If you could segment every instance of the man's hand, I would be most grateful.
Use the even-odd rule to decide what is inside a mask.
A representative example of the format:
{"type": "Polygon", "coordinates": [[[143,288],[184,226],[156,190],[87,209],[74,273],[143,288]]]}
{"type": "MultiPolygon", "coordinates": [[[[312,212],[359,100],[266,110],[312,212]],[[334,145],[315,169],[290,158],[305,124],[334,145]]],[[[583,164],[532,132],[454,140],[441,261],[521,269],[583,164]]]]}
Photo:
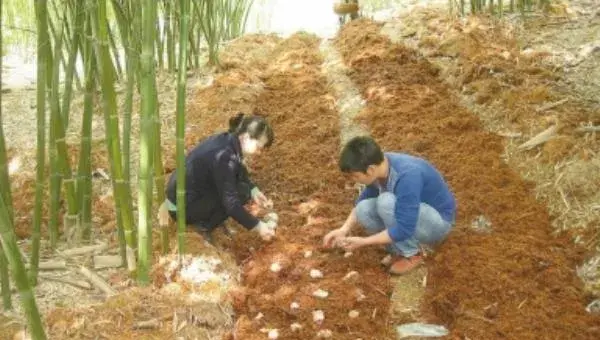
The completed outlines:
{"type": "Polygon", "coordinates": [[[254,230],[256,230],[260,236],[263,240],[264,241],[268,242],[275,238],[275,230],[277,226],[276,222],[272,221],[266,222],[260,221],[254,230]]]}
{"type": "Polygon", "coordinates": [[[330,248],[334,246],[339,245],[339,241],[344,238],[347,234],[347,230],[343,227],[342,227],[332,231],[325,235],[324,240],[323,238],[323,243],[325,247],[330,248]]]}
{"type": "Polygon", "coordinates": [[[344,249],[348,251],[352,251],[359,248],[364,246],[367,245],[366,238],[362,237],[346,237],[340,240],[340,246],[344,248],[344,249]]]}

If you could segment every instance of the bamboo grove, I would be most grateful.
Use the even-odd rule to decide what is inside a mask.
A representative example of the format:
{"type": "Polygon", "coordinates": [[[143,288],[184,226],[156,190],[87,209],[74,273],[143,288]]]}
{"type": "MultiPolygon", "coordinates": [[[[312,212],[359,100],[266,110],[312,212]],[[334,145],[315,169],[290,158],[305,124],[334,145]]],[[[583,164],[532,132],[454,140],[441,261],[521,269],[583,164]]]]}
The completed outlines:
{"type": "Polygon", "coordinates": [[[507,0],[509,1],[499,0],[449,0],[449,8],[451,13],[458,12],[459,14],[464,16],[468,12],[474,14],[483,13],[487,13],[491,15],[503,16],[504,12],[509,12],[513,13],[518,11],[523,16],[538,9],[545,9],[550,4],[550,0],[507,0]]]}
{"type": "MultiPolygon", "coordinates": [[[[68,246],[94,241],[92,173],[92,153],[94,147],[105,147],[109,158],[116,228],[122,263],[141,285],[149,282],[153,233],[159,233],[163,252],[169,251],[169,235],[166,229],[153,230],[155,211],[164,198],[164,173],[160,137],[161,133],[156,78],[158,72],[177,72],[176,146],[178,167],[184,167],[185,100],[187,71],[203,66],[205,54],[209,65],[219,66],[218,50],[222,42],[241,36],[253,0],[31,0],[35,10],[37,70],[36,117],[37,121],[36,180],[30,250],[28,254],[19,249],[14,229],[14,216],[7,153],[0,115],[0,233],[1,237],[0,268],[3,308],[11,309],[10,281],[17,288],[29,322],[29,331],[33,339],[45,339],[45,334],[32,292],[37,282],[41,239],[46,236],[52,249],[65,242],[68,246]],[[66,133],[73,115],[82,115],[78,155],[71,155],[66,140],[66,133]],[[102,111],[106,133],[103,145],[92,144],[92,119],[96,106],[102,111]],[[139,145],[132,145],[131,136],[133,117],[139,115],[139,145]],[[78,112],[71,111],[73,98],[77,95],[83,96],[83,109],[78,112]],[[119,106],[117,88],[121,83],[124,87],[124,104],[119,106]],[[137,164],[132,163],[132,151],[138,151],[140,156],[137,164]],[[47,219],[47,228],[42,228],[42,222],[47,219]]],[[[185,224],[178,224],[178,251],[183,254],[185,224]]],[[[183,179],[178,179],[177,196],[185,195],[183,179]]],[[[185,214],[185,206],[180,204],[178,214],[185,214]]]]}

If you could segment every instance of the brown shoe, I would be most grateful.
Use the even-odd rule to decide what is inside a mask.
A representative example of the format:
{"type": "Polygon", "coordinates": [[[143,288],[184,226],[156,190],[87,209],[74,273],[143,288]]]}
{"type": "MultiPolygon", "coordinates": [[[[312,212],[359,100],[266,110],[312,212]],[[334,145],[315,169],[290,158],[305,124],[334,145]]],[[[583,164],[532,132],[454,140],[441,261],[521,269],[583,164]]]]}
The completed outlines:
{"type": "Polygon", "coordinates": [[[401,257],[394,262],[389,268],[389,272],[394,275],[401,275],[405,274],[414,269],[423,263],[423,257],[421,253],[420,253],[408,258],[401,257]]]}

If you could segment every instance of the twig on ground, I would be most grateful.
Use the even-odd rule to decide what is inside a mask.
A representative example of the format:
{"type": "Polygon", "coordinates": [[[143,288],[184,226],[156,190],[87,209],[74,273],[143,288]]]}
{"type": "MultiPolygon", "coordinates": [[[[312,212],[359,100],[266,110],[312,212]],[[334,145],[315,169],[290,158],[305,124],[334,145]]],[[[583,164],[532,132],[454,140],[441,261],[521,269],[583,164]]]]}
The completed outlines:
{"type": "Polygon", "coordinates": [[[517,147],[520,150],[527,150],[531,149],[536,146],[544,143],[554,138],[558,129],[558,125],[552,125],[552,126],[538,134],[526,142],[517,147]]]}
{"type": "Polygon", "coordinates": [[[577,132],[583,133],[590,132],[600,132],[600,126],[583,126],[585,127],[580,127],[574,130],[577,132]]]}
{"type": "Polygon", "coordinates": [[[103,244],[94,245],[86,246],[75,248],[68,249],[61,252],[59,254],[65,257],[70,257],[87,254],[87,253],[91,253],[97,251],[102,251],[108,249],[108,244],[103,243],[103,244]]]}
{"type": "Polygon", "coordinates": [[[479,320],[489,323],[494,324],[495,322],[495,321],[485,317],[472,312],[467,311],[463,311],[465,312],[460,313],[460,315],[479,320]]]}
{"type": "MultiPolygon", "coordinates": [[[[41,270],[49,270],[47,271],[54,270],[65,270],[67,269],[65,260],[50,260],[48,261],[44,261],[39,263],[38,265],[38,269],[41,270]]],[[[28,268],[31,266],[27,263],[26,268],[28,268]]]]}
{"type": "Polygon", "coordinates": [[[150,329],[159,328],[161,323],[162,322],[170,320],[173,318],[173,315],[166,315],[159,318],[155,318],[148,320],[137,322],[133,325],[133,329],[150,329]]]}
{"type": "Polygon", "coordinates": [[[559,106],[569,101],[569,98],[565,98],[556,102],[546,104],[539,107],[536,110],[537,113],[541,113],[559,106]]]}
{"type": "Polygon", "coordinates": [[[88,279],[91,283],[102,291],[108,296],[111,296],[116,294],[115,290],[102,278],[98,275],[82,265],[79,269],[79,272],[88,279]]]}
{"type": "Polygon", "coordinates": [[[68,284],[77,288],[85,289],[88,290],[92,289],[92,285],[89,282],[81,280],[77,280],[66,278],[56,277],[48,275],[40,275],[40,278],[46,280],[58,282],[68,284]]]}

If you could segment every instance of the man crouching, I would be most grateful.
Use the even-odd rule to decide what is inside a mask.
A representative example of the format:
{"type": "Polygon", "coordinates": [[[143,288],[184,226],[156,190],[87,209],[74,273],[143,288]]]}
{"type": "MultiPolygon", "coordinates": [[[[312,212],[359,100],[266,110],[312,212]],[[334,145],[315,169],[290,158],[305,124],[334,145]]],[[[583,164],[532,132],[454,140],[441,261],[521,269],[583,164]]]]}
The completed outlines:
{"type": "Polygon", "coordinates": [[[386,250],[395,257],[389,269],[392,274],[401,275],[417,267],[423,261],[420,244],[434,246],[440,243],[447,237],[455,222],[456,208],[455,199],[443,177],[433,165],[423,159],[403,153],[391,152],[383,153],[379,145],[371,137],[361,136],[352,139],[345,145],[340,156],[339,165],[342,172],[349,174],[353,181],[366,185],[366,189],[361,193],[354,207],[342,227],[329,232],[324,238],[325,247],[338,246],[351,250],[370,245],[386,245],[386,250]],[[349,232],[357,222],[367,231],[368,237],[348,237],[349,232]]]}

